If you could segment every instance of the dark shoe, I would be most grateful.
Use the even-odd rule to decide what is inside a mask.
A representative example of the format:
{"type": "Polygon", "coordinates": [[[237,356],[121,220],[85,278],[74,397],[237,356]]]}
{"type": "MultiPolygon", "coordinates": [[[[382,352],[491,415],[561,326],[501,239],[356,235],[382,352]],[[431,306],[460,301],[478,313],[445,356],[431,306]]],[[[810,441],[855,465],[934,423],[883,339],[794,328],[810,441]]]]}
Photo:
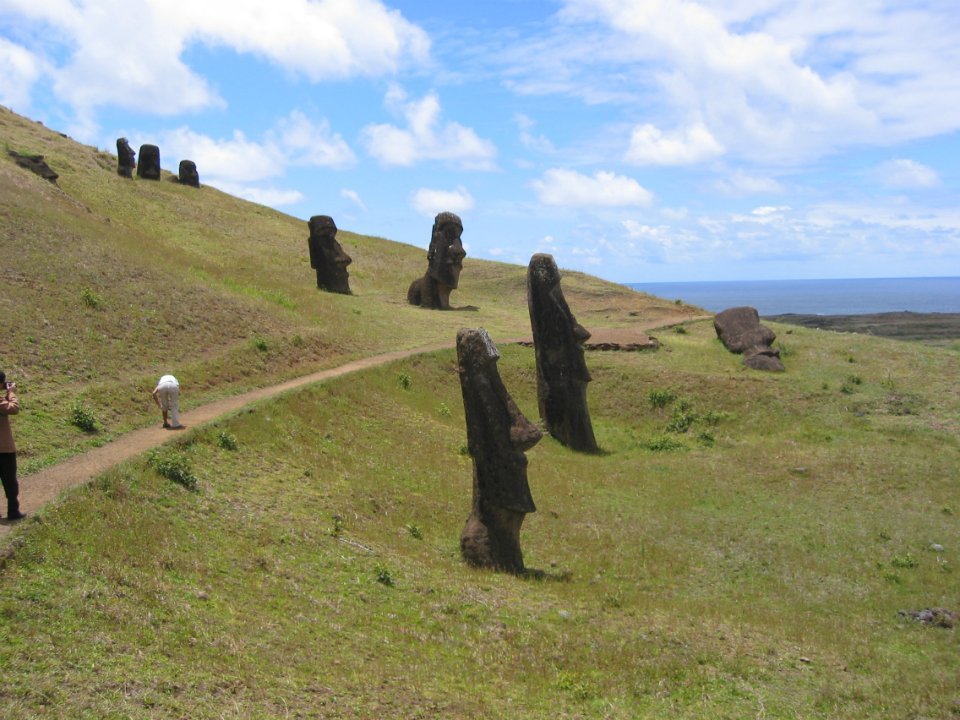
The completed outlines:
{"type": "Polygon", "coordinates": [[[26,517],[26,514],[18,510],[13,512],[8,512],[7,520],[20,520],[26,517]]]}
{"type": "Polygon", "coordinates": [[[169,423],[168,422],[164,422],[162,426],[164,429],[168,429],[171,427],[169,423]]]}

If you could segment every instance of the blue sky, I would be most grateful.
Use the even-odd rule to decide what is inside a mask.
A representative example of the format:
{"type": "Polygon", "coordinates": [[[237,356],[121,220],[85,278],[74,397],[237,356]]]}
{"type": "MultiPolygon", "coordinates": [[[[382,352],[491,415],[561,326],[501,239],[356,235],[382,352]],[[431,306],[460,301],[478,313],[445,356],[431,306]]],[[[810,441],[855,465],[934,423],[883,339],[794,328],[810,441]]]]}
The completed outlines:
{"type": "Polygon", "coordinates": [[[329,213],[341,228],[427,247],[433,215],[446,209],[462,215],[467,256],[526,264],[535,251],[553,254],[561,268],[583,270],[618,282],[960,275],[960,19],[955,0],[486,0],[479,2],[385,0],[0,0],[0,104],[113,153],[117,136],[160,145],[163,166],[174,170],[181,158],[196,161],[202,182],[300,217],[329,213]]]}

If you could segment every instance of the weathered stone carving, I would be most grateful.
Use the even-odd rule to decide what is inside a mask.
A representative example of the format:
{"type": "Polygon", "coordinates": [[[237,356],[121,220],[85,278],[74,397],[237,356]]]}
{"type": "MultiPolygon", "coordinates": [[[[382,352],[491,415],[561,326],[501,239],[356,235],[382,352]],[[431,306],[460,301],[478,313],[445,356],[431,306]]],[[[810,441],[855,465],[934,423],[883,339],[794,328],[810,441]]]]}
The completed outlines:
{"type": "Polygon", "coordinates": [[[583,345],[591,334],[578,323],[566,303],[560,284],[560,274],[553,257],[547,254],[534,254],[528,266],[527,286],[528,302],[536,360],[539,411],[549,433],[566,446],[582,452],[598,452],[598,447],[594,435],[587,405],[586,390],[591,377],[585,362],[583,345]]]}
{"type": "Polygon", "coordinates": [[[336,239],[337,229],[332,217],[324,215],[311,216],[308,223],[310,234],[308,240],[311,267],[316,269],[317,287],[332,292],[351,295],[347,267],[352,261],[336,239]]]}
{"type": "Polygon", "coordinates": [[[32,155],[22,154],[12,150],[8,150],[8,154],[15,162],[19,166],[29,170],[42,178],[56,184],[59,175],[49,167],[45,160],[43,155],[32,155]]]}
{"type": "Polygon", "coordinates": [[[161,176],[160,157],[159,149],[156,145],[148,144],[142,144],[139,150],[139,162],[136,167],[137,177],[140,178],[154,180],[159,180],[161,176]]]}
{"type": "Polygon", "coordinates": [[[521,573],[524,569],[519,537],[525,515],[536,511],[527,480],[525,451],[533,447],[542,437],[541,431],[524,417],[502,383],[497,367],[499,352],[486,330],[463,328],[457,334],[458,367],[465,412],[469,451],[473,460],[473,485],[472,508],[461,535],[461,554],[470,565],[521,573]]]}
{"type": "Polygon", "coordinates": [[[196,165],[192,160],[183,160],[179,162],[178,175],[179,183],[199,188],[200,184],[199,180],[199,176],[196,165]]]}
{"type": "Polygon", "coordinates": [[[121,177],[128,178],[132,178],[133,174],[133,170],[136,164],[135,159],[135,153],[126,138],[118,138],[116,142],[118,163],[117,172],[121,177]]]}
{"type": "Polygon", "coordinates": [[[743,354],[745,365],[754,369],[772,371],[781,371],[785,370],[778,351],[771,347],[776,335],[769,327],[760,324],[758,310],[748,306],[728,308],[714,316],[714,325],[718,338],[731,353],[743,354]]]}
{"type": "Polygon", "coordinates": [[[463,230],[462,222],[456,214],[448,212],[441,212],[436,216],[432,231],[432,235],[427,257],[428,261],[428,269],[425,275],[412,283],[408,291],[408,303],[426,308],[439,309],[450,309],[449,297],[452,290],[457,288],[464,258],[466,254],[462,246],[461,237],[463,230]]]}

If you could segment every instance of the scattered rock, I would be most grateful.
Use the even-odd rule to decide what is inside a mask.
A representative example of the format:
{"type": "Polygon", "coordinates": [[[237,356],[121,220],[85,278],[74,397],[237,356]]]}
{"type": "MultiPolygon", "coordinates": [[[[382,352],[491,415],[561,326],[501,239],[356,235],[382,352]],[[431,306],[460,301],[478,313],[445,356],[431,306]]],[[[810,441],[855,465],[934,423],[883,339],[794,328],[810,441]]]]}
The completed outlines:
{"type": "Polygon", "coordinates": [[[49,167],[46,162],[43,155],[28,155],[22,154],[8,149],[8,155],[14,160],[16,164],[55,184],[58,178],[58,174],[49,167]]]}
{"type": "Polygon", "coordinates": [[[944,608],[928,608],[921,610],[902,610],[898,611],[898,615],[905,617],[909,617],[924,624],[944,628],[953,628],[958,620],[958,613],[944,608]]]}

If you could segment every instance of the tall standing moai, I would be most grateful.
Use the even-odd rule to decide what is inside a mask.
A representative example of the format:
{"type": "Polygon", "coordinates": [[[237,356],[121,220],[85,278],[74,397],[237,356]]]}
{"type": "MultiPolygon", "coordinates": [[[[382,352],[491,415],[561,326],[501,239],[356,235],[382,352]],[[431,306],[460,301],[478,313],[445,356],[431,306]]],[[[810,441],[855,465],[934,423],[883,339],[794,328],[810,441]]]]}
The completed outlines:
{"type": "Polygon", "coordinates": [[[527,460],[524,453],[542,439],[541,431],[524,417],[504,386],[497,369],[498,351],[485,329],[463,329],[457,335],[458,368],[465,412],[469,452],[473,462],[473,487],[471,512],[462,531],[460,543],[462,556],[470,565],[520,573],[525,570],[520,545],[520,530],[526,514],[537,511],[527,481],[527,460]]]}
{"type": "Polygon", "coordinates": [[[137,166],[137,177],[152,180],[159,180],[161,176],[160,157],[160,153],[159,149],[156,145],[148,144],[144,144],[140,146],[139,155],[140,160],[137,166]]]}
{"type": "Polygon", "coordinates": [[[408,291],[408,303],[426,308],[439,309],[450,309],[450,292],[458,287],[463,261],[466,255],[461,242],[463,226],[458,215],[448,212],[441,212],[435,218],[427,257],[428,267],[426,274],[412,283],[408,291]]]}
{"type": "Polygon", "coordinates": [[[178,179],[179,183],[199,188],[200,184],[198,171],[195,162],[191,160],[181,160],[178,169],[178,179]]]}
{"type": "Polygon", "coordinates": [[[549,433],[566,446],[582,452],[598,452],[588,409],[586,395],[587,384],[591,379],[584,357],[583,344],[591,334],[577,322],[567,304],[560,286],[560,274],[552,255],[535,253],[528,266],[527,293],[536,360],[539,413],[549,433]]]}
{"type": "Polygon", "coordinates": [[[310,233],[308,243],[311,267],[316,270],[317,287],[334,293],[351,294],[347,267],[352,261],[351,257],[345,253],[342,247],[336,239],[337,228],[332,218],[324,214],[310,217],[308,224],[310,233]]]}
{"type": "Polygon", "coordinates": [[[136,164],[135,159],[135,153],[126,138],[118,138],[116,142],[118,163],[117,172],[121,177],[128,178],[133,178],[133,170],[136,164]]]}

